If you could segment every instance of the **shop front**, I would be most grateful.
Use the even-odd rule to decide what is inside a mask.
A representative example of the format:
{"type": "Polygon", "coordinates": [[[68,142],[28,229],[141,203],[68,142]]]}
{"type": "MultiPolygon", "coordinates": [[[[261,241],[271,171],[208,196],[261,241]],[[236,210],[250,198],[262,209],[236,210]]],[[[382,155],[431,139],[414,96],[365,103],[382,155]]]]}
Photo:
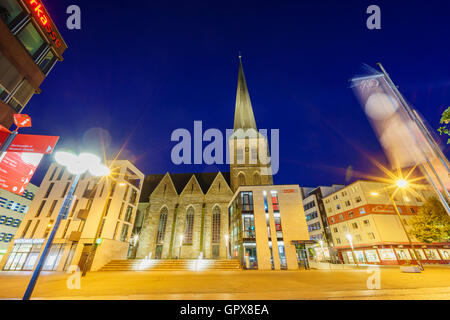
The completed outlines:
{"type": "Polygon", "coordinates": [[[417,247],[413,249],[405,246],[376,246],[369,248],[356,248],[352,251],[351,249],[340,249],[340,256],[345,264],[355,264],[355,258],[358,264],[396,265],[411,264],[409,263],[416,264],[416,257],[417,255],[423,264],[450,264],[450,248],[443,248],[427,246],[417,247]]]}
{"type": "MultiPolygon", "coordinates": [[[[32,271],[34,268],[38,260],[45,241],[45,239],[17,239],[14,243],[14,245],[8,257],[5,257],[6,261],[3,271],[32,271]]],[[[50,249],[42,270],[47,271],[55,271],[59,264],[65,248],[65,244],[53,244],[50,249]]]]}

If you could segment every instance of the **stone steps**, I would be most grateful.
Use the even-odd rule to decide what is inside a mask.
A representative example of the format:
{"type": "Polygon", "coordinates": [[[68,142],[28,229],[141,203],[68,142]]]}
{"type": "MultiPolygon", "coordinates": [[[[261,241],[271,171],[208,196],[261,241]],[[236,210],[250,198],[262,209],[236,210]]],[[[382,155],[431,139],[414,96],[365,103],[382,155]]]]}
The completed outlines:
{"type": "Polygon", "coordinates": [[[147,260],[142,259],[136,260],[129,260],[113,260],[101,268],[100,271],[148,271],[152,270],[159,271],[166,271],[170,270],[183,271],[216,270],[241,270],[240,260],[204,260],[155,260],[157,259],[147,260]]]}

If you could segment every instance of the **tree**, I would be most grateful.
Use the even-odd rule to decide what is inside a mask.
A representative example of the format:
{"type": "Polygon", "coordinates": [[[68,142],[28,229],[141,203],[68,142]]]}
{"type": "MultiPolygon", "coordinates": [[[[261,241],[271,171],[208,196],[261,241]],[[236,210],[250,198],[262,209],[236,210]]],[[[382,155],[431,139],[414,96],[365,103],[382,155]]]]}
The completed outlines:
{"type": "MultiPolygon", "coordinates": [[[[444,134],[450,136],[450,131],[448,127],[447,129],[447,126],[450,122],[450,107],[449,107],[443,112],[442,117],[440,123],[445,125],[443,126],[441,126],[438,130],[441,136],[442,135],[444,134]]],[[[447,144],[450,144],[450,139],[448,139],[447,144]]]]}
{"type": "Polygon", "coordinates": [[[416,216],[411,219],[411,224],[412,228],[410,232],[414,237],[420,241],[427,243],[438,242],[450,242],[450,218],[443,206],[437,198],[429,198],[418,211],[416,216]]]}

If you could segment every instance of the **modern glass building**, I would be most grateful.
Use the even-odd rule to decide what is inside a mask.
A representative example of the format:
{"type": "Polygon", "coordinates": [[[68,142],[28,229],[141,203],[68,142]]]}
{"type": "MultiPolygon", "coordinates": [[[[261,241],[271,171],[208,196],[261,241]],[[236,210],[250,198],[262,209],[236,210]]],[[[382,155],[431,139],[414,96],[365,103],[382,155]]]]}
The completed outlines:
{"type": "Polygon", "coordinates": [[[303,263],[303,258],[299,244],[309,240],[308,232],[299,185],[268,185],[266,186],[244,186],[239,187],[229,205],[229,254],[232,259],[239,259],[246,269],[258,269],[262,270],[281,269],[298,269],[303,263]]]}
{"type": "Polygon", "coordinates": [[[40,86],[57,62],[63,60],[62,54],[66,50],[67,46],[40,0],[31,1],[27,0],[0,0],[0,124],[8,128],[13,124],[13,114],[21,112],[34,94],[41,92],[40,86]]]}

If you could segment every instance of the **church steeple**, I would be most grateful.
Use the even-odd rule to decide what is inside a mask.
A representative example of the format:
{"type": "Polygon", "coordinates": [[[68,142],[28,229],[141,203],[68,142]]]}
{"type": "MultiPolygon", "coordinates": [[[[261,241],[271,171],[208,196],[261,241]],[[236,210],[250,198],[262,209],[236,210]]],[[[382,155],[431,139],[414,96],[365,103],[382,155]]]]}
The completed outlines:
{"type": "Polygon", "coordinates": [[[248,129],[252,129],[257,130],[255,119],[252,107],[247,85],[244,73],[242,64],[241,55],[239,55],[239,64],[238,81],[236,97],[235,115],[234,124],[234,130],[242,129],[245,131],[248,129]]]}

